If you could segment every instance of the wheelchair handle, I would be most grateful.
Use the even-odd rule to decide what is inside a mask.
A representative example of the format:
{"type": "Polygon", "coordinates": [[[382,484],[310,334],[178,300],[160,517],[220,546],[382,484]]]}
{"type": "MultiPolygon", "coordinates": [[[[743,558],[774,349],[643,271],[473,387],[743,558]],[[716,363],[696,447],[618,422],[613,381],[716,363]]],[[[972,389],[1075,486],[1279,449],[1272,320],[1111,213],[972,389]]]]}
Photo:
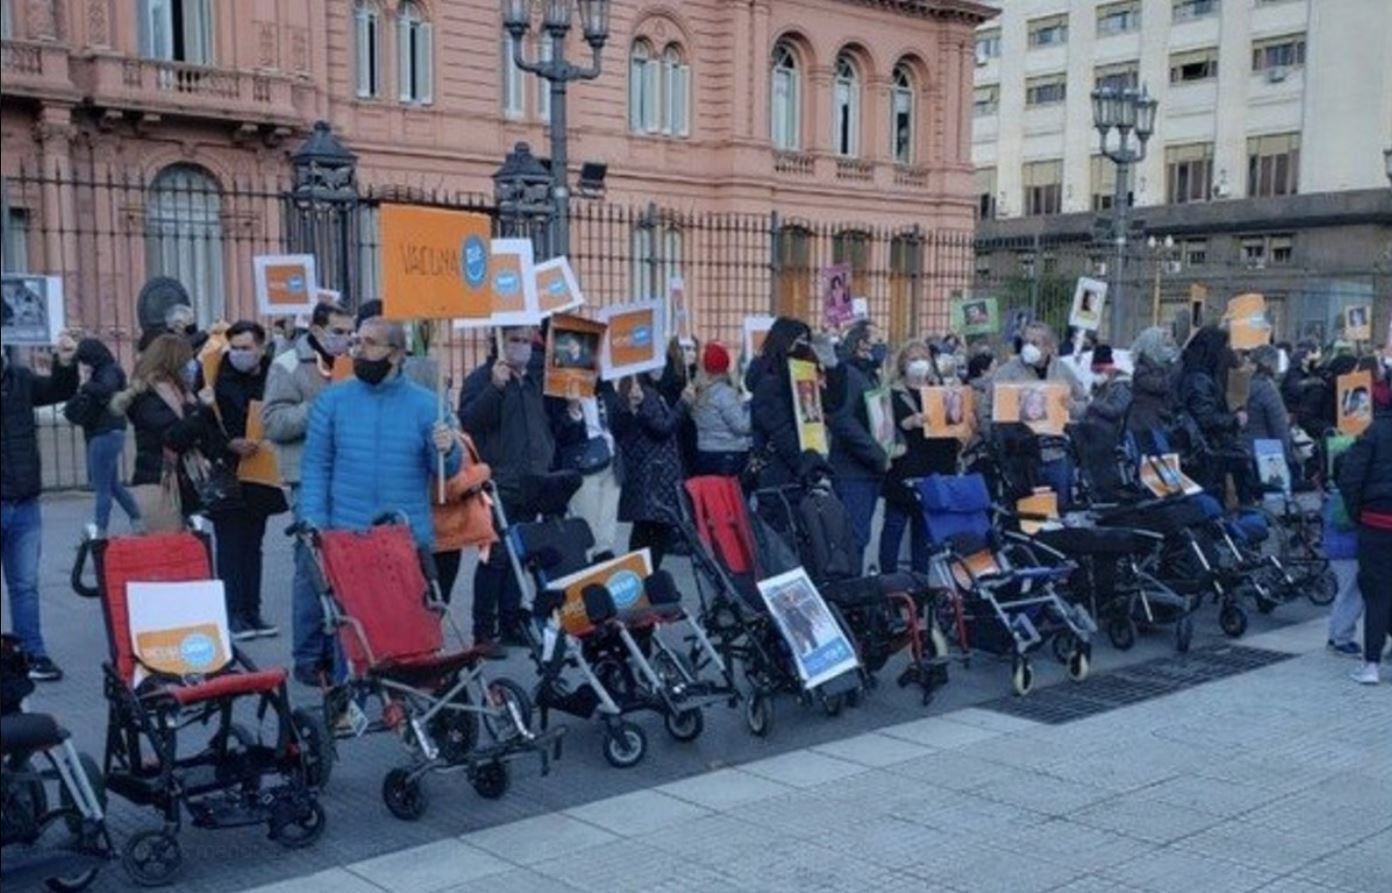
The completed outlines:
{"type": "Polygon", "coordinates": [[[71,587],[78,596],[90,599],[99,597],[100,592],[99,587],[95,585],[87,585],[83,579],[83,574],[95,540],[84,537],[79,544],[70,578],[71,587]]]}

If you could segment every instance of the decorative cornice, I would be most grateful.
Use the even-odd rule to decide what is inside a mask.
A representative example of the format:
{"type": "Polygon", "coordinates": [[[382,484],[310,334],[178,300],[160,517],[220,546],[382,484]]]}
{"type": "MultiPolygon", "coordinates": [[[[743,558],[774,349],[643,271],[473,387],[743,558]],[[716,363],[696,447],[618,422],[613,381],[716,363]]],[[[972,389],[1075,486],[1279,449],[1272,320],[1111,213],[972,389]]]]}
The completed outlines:
{"type": "Polygon", "coordinates": [[[961,22],[975,27],[998,15],[1001,10],[973,0],[842,0],[842,2],[889,11],[911,17],[961,22]]]}

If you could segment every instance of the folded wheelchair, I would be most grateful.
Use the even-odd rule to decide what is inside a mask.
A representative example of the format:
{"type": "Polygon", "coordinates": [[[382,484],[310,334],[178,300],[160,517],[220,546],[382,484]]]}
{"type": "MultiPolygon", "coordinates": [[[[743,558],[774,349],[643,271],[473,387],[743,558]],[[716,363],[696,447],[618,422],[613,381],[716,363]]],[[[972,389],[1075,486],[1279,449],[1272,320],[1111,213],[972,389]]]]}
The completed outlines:
{"type": "Polygon", "coordinates": [[[670,737],[683,742],[696,740],[705,728],[704,709],[718,702],[739,703],[729,669],[698,620],[681,605],[681,594],[669,574],[659,570],[642,579],[632,570],[615,570],[615,575],[583,585],[577,597],[564,582],[593,569],[600,573],[607,556],[592,556],[594,535],[585,519],[564,517],[565,507],[581,482],[575,473],[557,473],[531,485],[538,498],[530,501],[540,520],[515,522],[506,518],[501,500],[495,500],[495,510],[520,591],[532,591],[533,623],[526,625],[539,677],[535,698],[545,729],[552,711],[587,719],[598,713],[605,727],[603,755],[616,769],[634,767],[644,758],[648,745],[643,727],[624,718],[643,711],[659,714],[670,737]],[[580,679],[572,684],[572,670],[580,679]]]}
{"type": "Polygon", "coordinates": [[[446,618],[430,554],[418,550],[405,519],[388,515],[366,532],[316,530],[300,524],[291,528],[316,557],[316,582],[328,626],[336,631],[346,659],[348,679],[324,690],[324,711],[339,738],[354,738],[370,732],[390,732],[399,736],[412,757],[410,764],[391,769],[384,778],[381,795],[391,814],[402,820],[419,820],[428,806],[428,796],[421,782],[430,773],[464,772],[479,795],[489,800],[503,797],[510,785],[509,763],[521,757],[538,756],[544,776],[559,753],[564,727],[537,734],[532,728],[533,703],[523,687],[508,679],[485,677],[483,660],[473,649],[446,650],[442,625],[446,618]],[[379,710],[370,720],[363,707],[374,703],[379,710]]]}
{"type": "Polygon", "coordinates": [[[177,836],[185,810],[195,827],[216,829],[265,824],[271,839],[290,849],[310,845],[322,835],[326,821],[317,790],[328,778],[333,758],[326,732],[314,712],[290,707],[284,668],[259,670],[231,644],[221,584],[213,584],[209,537],[200,531],[111,539],[96,538],[90,533],[80,545],[72,574],[72,586],[81,596],[101,598],[111,658],[102,668],[108,717],[103,773],[108,791],[161,814],[162,826],[130,835],[122,849],[122,864],[137,883],[150,886],[172,883],[184,861],[177,836]],[[255,703],[255,728],[239,722],[236,707],[247,700],[255,703]],[[95,566],[95,586],[83,581],[89,558],[95,566]],[[262,729],[268,713],[275,721],[268,733],[262,729]]]}
{"type": "Polygon", "coordinates": [[[934,567],[938,578],[954,593],[942,625],[955,631],[957,644],[967,660],[977,650],[1011,658],[1014,692],[1023,696],[1033,689],[1034,676],[1029,654],[1048,641],[1066,663],[1070,679],[1081,681],[1090,674],[1091,638],[1098,627],[1085,607],[1069,603],[1057,590],[1077,569],[1059,553],[1053,552],[1047,565],[1039,555],[1050,550],[1020,533],[998,531],[994,523],[994,508],[985,481],[979,473],[961,476],[932,475],[917,482],[919,497],[930,540],[935,548],[934,567]]]}
{"type": "Polygon", "coordinates": [[[51,715],[23,712],[22,701],[35,687],[28,677],[28,660],[13,636],[0,637],[0,771],[0,845],[5,853],[0,863],[0,878],[6,889],[26,889],[41,885],[56,891],[79,891],[91,885],[113,852],[104,817],[105,802],[101,771],[93,759],[75,748],[68,733],[51,715]],[[57,802],[52,800],[51,789],[57,790],[57,802]],[[56,844],[52,837],[65,833],[56,844]]]}

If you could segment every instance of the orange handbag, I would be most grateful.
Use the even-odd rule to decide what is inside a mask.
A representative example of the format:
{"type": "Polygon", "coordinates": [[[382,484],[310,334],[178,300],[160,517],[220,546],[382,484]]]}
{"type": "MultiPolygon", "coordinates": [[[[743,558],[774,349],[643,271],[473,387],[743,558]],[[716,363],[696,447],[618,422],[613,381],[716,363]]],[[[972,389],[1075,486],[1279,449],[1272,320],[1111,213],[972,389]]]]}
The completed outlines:
{"type": "Polygon", "coordinates": [[[492,499],[484,486],[491,480],[491,468],[482,462],[476,448],[467,434],[456,432],[461,447],[466,455],[461,470],[446,482],[444,504],[436,504],[436,482],[431,482],[431,498],[436,552],[452,551],[473,546],[485,551],[500,539],[493,526],[492,499]]]}

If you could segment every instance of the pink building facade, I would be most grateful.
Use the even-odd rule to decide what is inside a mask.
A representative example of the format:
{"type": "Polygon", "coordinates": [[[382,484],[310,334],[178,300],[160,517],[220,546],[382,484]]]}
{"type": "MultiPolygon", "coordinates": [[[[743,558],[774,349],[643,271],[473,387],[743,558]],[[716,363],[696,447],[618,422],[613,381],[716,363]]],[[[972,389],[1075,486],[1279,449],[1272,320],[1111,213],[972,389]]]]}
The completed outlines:
{"type": "MultiPolygon", "coordinates": [[[[9,217],[6,268],[65,274],[70,320],[118,336],[133,330],[134,293],[150,274],[174,274],[192,291],[204,319],[251,314],[250,255],[278,247],[280,206],[245,195],[278,193],[289,179],[290,155],[320,118],[358,158],[357,180],[375,193],[492,194],[491,177],[512,145],[523,140],[544,156],[548,105],[543,83],[512,68],[497,3],[483,0],[2,0],[4,15],[0,132],[9,217]]],[[[687,0],[681,3],[615,0],[599,79],[570,87],[571,171],[585,161],[607,164],[605,204],[655,206],[678,215],[743,214],[893,231],[971,231],[975,204],[970,139],[974,27],[994,12],[970,0],[687,0]]],[[[566,55],[582,65],[592,57],[576,24],[566,55]]],[[[696,245],[668,247],[668,257],[696,264],[696,245]]],[[[802,303],[802,285],[788,284],[773,303],[802,303]]],[[[522,49],[529,59],[538,56],[535,28],[522,49]]]]}

